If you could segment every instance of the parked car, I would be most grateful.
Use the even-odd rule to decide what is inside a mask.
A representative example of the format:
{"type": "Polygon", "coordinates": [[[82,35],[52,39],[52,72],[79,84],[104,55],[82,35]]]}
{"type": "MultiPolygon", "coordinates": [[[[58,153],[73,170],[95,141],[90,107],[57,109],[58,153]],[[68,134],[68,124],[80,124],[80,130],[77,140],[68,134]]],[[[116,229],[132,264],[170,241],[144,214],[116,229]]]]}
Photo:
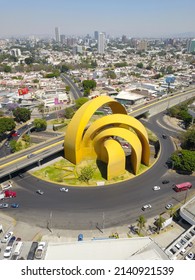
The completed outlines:
{"type": "Polygon", "coordinates": [[[15,243],[16,237],[14,236],[13,235],[9,241],[7,246],[13,246],[14,241],[15,243]]]}
{"type": "Polygon", "coordinates": [[[68,192],[69,191],[68,188],[65,188],[64,187],[60,188],[60,191],[63,192],[68,192]]]}
{"type": "Polygon", "coordinates": [[[35,252],[35,258],[37,259],[41,259],[43,257],[43,253],[46,245],[46,242],[40,242],[38,245],[38,246],[35,252]]]}
{"type": "Polygon", "coordinates": [[[0,204],[0,209],[7,208],[9,207],[9,204],[5,203],[1,203],[3,204],[0,204]]]}
{"type": "Polygon", "coordinates": [[[144,211],[151,208],[152,206],[149,204],[142,206],[142,210],[144,211]]]}
{"type": "Polygon", "coordinates": [[[160,190],[160,186],[155,186],[154,185],[153,190],[157,191],[155,190],[160,190]]]}
{"type": "Polygon", "coordinates": [[[190,252],[186,255],[185,260],[193,260],[194,256],[194,253],[192,252],[190,252]]]}
{"type": "Polygon", "coordinates": [[[13,232],[9,231],[11,232],[9,232],[5,235],[1,241],[2,243],[6,243],[10,240],[13,235],[13,232]]]}
{"type": "Polygon", "coordinates": [[[15,208],[19,208],[19,204],[18,203],[14,203],[10,205],[12,206],[10,207],[15,208]]]}
{"type": "Polygon", "coordinates": [[[35,255],[36,250],[38,246],[38,242],[33,242],[31,245],[29,252],[27,256],[27,260],[33,260],[35,255]]]}
{"type": "Polygon", "coordinates": [[[4,252],[4,256],[3,254],[4,258],[9,258],[11,255],[12,250],[12,246],[7,246],[4,252]]]}
{"type": "Polygon", "coordinates": [[[45,193],[43,191],[39,190],[37,190],[36,193],[40,195],[43,195],[45,193]]]}
{"type": "Polygon", "coordinates": [[[173,204],[171,203],[169,203],[164,207],[168,210],[173,207],[173,204]]]}
{"type": "Polygon", "coordinates": [[[184,247],[180,252],[181,255],[184,255],[186,253],[186,249],[184,247]]]}
{"type": "Polygon", "coordinates": [[[175,246],[178,250],[179,249],[181,248],[181,245],[178,243],[176,243],[175,246]]]}

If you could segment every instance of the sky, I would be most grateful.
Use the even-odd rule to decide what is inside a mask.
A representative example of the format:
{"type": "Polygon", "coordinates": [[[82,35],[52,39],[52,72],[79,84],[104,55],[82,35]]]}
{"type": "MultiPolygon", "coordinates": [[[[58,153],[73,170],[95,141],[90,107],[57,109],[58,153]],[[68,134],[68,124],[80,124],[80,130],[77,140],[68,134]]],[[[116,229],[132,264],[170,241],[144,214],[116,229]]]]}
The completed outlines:
{"type": "Polygon", "coordinates": [[[69,35],[93,35],[95,30],[105,32],[111,36],[120,36],[124,34],[128,37],[161,37],[172,36],[188,32],[195,32],[195,18],[194,14],[195,8],[195,0],[29,0],[0,0],[0,38],[19,35],[40,35],[47,34],[54,37],[54,30],[56,26],[60,29],[60,34],[69,35]]]}

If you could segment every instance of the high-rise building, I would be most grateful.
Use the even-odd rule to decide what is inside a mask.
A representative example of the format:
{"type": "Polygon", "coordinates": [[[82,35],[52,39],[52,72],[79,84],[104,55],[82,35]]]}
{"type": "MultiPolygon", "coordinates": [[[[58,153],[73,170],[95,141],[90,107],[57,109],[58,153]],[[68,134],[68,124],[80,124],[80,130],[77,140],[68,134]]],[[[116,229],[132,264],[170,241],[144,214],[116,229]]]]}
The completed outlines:
{"type": "Polygon", "coordinates": [[[106,40],[105,33],[104,32],[100,32],[98,36],[98,53],[100,54],[104,54],[105,50],[106,40]]]}
{"type": "Polygon", "coordinates": [[[188,44],[187,48],[189,53],[191,53],[195,52],[195,39],[193,39],[189,41],[188,44]]]}
{"type": "Polygon", "coordinates": [[[60,41],[63,45],[64,44],[66,43],[66,39],[65,35],[61,34],[63,35],[60,35],[60,41]]]}
{"type": "Polygon", "coordinates": [[[147,49],[147,45],[148,45],[147,41],[143,40],[142,40],[138,42],[137,49],[140,50],[146,50],[147,49]]]}
{"type": "Polygon", "coordinates": [[[98,41],[98,36],[99,32],[98,31],[94,31],[94,39],[98,41]]]}
{"type": "Polygon", "coordinates": [[[60,42],[60,37],[59,28],[57,27],[55,27],[55,38],[56,42],[60,43],[58,42],[60,42]]]}

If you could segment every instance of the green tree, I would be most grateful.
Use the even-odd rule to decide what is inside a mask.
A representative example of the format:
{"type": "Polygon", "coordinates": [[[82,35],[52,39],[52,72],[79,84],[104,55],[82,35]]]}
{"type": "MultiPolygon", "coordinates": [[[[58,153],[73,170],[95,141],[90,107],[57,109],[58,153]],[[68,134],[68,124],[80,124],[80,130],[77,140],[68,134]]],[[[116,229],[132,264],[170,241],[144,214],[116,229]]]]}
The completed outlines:
{"type": "Polygon", "coordinates": [[[71,87],[67,85],[65,88],[65,90],[68,94],[70,92],[71,88],[71,87]]]}
{"type": "Polygon", "coordinates": [[[75,102],[76,104],[76,108],[79,109],[82,105],[88,101],[90,100],[86,97],[80,97],[82,98],[78,98],[75,102]]]}
{"type": "Polygon", "coordinates": [[[16,121],[19,122],[25,122],[29,120],[30,120],[31,116],[31,112],[30,110],[26,108],[21,108],[20,107],[16,108],[13,112],[13,116],[14,115],[16,121]]]}
{"type": "Polygon", "coordinates": [[[141,62],[137,63],[136,67],[137,66],[139,68],[143,68],[143,64],[144,63],[141,62]]]}
{"type": "Polygon", "coordinates": [[[117,77],[114,71],[109,70],[107,73],[107,78],[113,79],[117,79],[115,78],[117,77]]]}
{"type": "Polygon", "coordinates": [[[11,73],[12,71],[12,70],[11,66],[5,65],[3,67],[3,71],[7,73],[11,73]]]}
{"type": "Polygon", "coordinates": [[[47,123],[45,119],[40,119],[36,118],[38,119],[34,119],[33,123],[36,131],[41,131],[46,130],[47,126],[47,123]]]}
{"type": "Polygon", "coordinates": [[[16,125],[14,120],[12,119],[14,118],[9,118],[3,117],[1,118],[0,119],[0,135],[2,135],[6,132],[8,131],[12,131],[15,127],[16,125]]]}
{"type": "Polygon", "coordinates": [[[45,107],[44,103],[40,103],[42,104],[39,104],[37,108],[40,114],[41,112],[42,116],[43,117],[44,117],[45,107]]]}
{"type": "Polygon", "coordinates": [[[73,116],[75,112],[73,108],[71,107],[69,107],[65,109],[65,116],[67,119],[71,119],[73,116]]]}
{"type": "Polygon", "coordinates": [[[189,129],[185,132],[181,134],[181,147],[184,149],[195,151],[195,129],[193,128],[194,129],[189,129]]]}
{"type": "Polygon", "coordinates": [[[157,225],[157,232],[158,232],[162,229],[163,225],[163,224],[165,221],[165,220],[160,214],[159,217],[155,222],[156,227],[157,225]]]}
{"type": "Polygon", "coordinates": [[[145,227],[146,221],[145,217],[142,215],[138,217],[140,218],[137,219],[138,224],[137,222],[137,225],[139,229],[138,234],[140,234],[141,230],[145,227]]]}
{"type": "Polygon", "coordinates": [[[32,57],[26,57],[28,58],[24,58],[26,59],[24,60],[27,65],[30,65],[34,63],[34,58],[32,57]]]}
{"type": "Polygon", "coordinates": [[[81,171],[81,172],[78,178],[80,181],[88,183],[91,178],[92,180],[94,172],[94,168],[90,166],[86,166],[82,168],[81,171]]]}
{"type": "Polygon", "coordinates": [[[87,89],[92,89],[92,91],[95,87],[96,89],[96,81],[92,80],[84,80],[82,83],[82,85],[85,91],[87,89]]]}
{"type": "Polygon", "coordinates": [[[17,142],[16,140],[11,140],[10,142],[10,146],[11,150],[13,153],[16,152],[16,148],[17,142]]]}
{"type": "Polygon", "coordinates": [[[180,150],[182,151],[177,151],[171,155],[171,159],[173,163],[174,167],[174,169],[180,171],[187,172],[191,173],[191,172],[195,171],[195,155],[194,151],[184,150],[180,150]]]}

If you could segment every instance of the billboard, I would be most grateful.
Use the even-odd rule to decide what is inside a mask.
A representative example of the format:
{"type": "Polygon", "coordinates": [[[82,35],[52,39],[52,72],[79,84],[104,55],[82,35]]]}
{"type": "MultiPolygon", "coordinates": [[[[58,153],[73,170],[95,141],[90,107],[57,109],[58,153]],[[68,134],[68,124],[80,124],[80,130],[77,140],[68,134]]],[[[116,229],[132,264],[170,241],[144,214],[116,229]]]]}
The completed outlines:
{"type": "Polygon", "coordinates": [[[22,88],[18,89],[18,94],[20,95],[24,95],[28,93],[29,92],[28,88],[24,87],[26,88],[22,88]]]}

